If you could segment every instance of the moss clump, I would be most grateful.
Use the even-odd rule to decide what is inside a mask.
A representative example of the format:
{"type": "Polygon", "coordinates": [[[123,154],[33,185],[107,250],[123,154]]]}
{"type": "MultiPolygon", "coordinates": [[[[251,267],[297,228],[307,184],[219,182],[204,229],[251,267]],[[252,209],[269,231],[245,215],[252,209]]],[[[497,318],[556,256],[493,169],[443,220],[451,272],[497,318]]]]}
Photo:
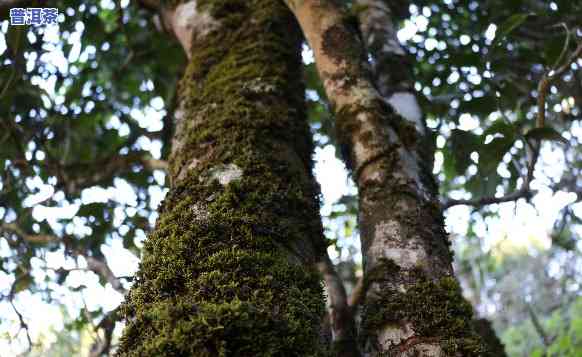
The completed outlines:
{"type": "Polygon", "coordinates": [[[488,356],[495,357],[506,357],[505,347],[504,345],[496,334],[490,321],[484,318],[482,319],[474,319],[472,322],[473,327],[476,332],[482,339],[486,347],[488,352],[488,356]]]}
{"type": "Polygon", "coordinates": [[[391,324],[398,326],[404,321],[411,324],[417,338],[429,341],[438,338],[441,346],[448,356],[481,356],[485,353],[479,337],[471,328],[472,306],[463,298],[459,284],[453,277],[446,277],[436,280],[428,279],[420,268],[407,271],[402,271],[395,262],[386,259],[379,264],[378,272],[392,274],[399,273],[399,284],[382,284],[382,275],[374,275],[374,282],[380,283],[381,289],[378,295],[366,302],[362,320],[362,330],[365,334],[372,334],[391,324]],[[400,283],[407,288],[405,292],[397,288],[400,283]]]}
{"type": "Polygon", "coordinates": [[[323,33],[322,42],[322,48],[323,52],[337,63],[345,62],[347,60],[356,63],[360,60],[363,55],[363,49],[359,41],[357,41],[357,33],[351,29],[355,28],[344,22],[344,23],[332,25],[323,33]]]}
{"type": "Polygon", "coordinates": [[[198,38],[179,91],[185,114],[177,124],[170,164],[172,187],[159,210],[160,215],[155,229],[146,242],[142,262],[134,284],[121,310],[127,322],[118,353],[124,356],[311,356],[323,353],[319,343],[319,325],[325,310],[321,281],[317,273],[308,269],[324,246],[319,215],[318,188],[312,176],[312,146],[304,108],[300,52],[301,36],[288,9],[278,0],[202,0],[197,3],[200,10],[209,12],[222,26],[203,38],[198,38]],[[220,183],[213,172],[236,164],[238,179],[220,183]],[[252,88],[269,88],[257,91],[252,88]]]}

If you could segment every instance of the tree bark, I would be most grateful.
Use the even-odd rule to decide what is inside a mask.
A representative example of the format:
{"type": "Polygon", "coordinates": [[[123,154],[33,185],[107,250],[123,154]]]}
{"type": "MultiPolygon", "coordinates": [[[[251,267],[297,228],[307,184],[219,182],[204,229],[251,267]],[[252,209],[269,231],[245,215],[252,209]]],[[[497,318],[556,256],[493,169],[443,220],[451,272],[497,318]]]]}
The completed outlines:
{"type": "MultiPolygon", "coordinates": [[[[474,356],[483,354],[481,341],[471,328],[472,308],[462,297],[460,288],[453,275],[450,245],[443,223],[442,213],[437,197],[438,191],[427,160],[433,161],[422,150],[421,140],[423,135],[422,114],[408,117],[398,106],[399,101],[385,100],[372,79],[372,72],[353,20],[332,0],[286,0],[295,14],[314,53],[318,70],[336,117],[338,139],[349,148],[350,155],[347,162],[359,189],[359,222],[364,262],[364,302],[360,332],[362,348],[365,356],[438,356],[445,355],[474,356]]],[[[389,80],[381,80],[378,87],[388,87],[389,80]]]]}
{"type": "MultiPolygon", "coordinates": [[[[422,165],[427,173],[433,172],[434,140],[429,128],[427,127],[425,117],[419,103],[414,86],[414,78],[410,56],[400,44],[397,35],[398,28],[396,24],[403,6],[407,5],[409,1],[387,3],[383,0],[357,0],[359,23],[359,27],[365,47],[372,58],[371,65],[374,81],[382,97],[405,119],[415,125],[419,139],[422,144],[418,148],[418,152],[422,165]]],[[[499,357],[506,356],[503,345],[495,333],[490,322],[485,319],[473,318],[472,325],[475,331],[481,338],[490,355],[499,357]]],[[[434,196],[438,194],[438,189],[433,187],[434,196]]]]}
{"type": "Polygon", "coordinates": [[[320,323],[325,309],[320,278],[314,268],[325,249],[319,215],[318,188],[312,175],[312,145],[304,108],[304,89],[301,82],[300,33],[289,10],[277,0],[201,0],[176,3],[162,10],[164,20],[181,42],[189,57],[189,64],[179,90],[180,104],[176,114],[176,129],[169,165],[171,188],[159,211],[160,215],[155,229],[145,242],[143,258],[136,281],[121,309],[128,322],[118,351],[121,356],[316,356],[323,350],[319,341],[320,323]]]}

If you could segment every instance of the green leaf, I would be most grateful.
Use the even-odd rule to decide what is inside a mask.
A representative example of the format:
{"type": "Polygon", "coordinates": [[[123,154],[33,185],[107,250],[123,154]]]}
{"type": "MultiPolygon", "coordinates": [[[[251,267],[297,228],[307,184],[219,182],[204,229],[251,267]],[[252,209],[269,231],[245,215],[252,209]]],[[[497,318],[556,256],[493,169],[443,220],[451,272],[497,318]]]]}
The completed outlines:
{"type": "Polygon", "coordinates": [[[514,30],[522,24],[531,14],[515,14],[510,17],[498,27],[497,33],[491,47],[495,47],[506,37],[514,30]]]}
{"type": "Polygon", "coordinates": [[[540,128],[534,128],[527,132],[525,136],[528,140],[532,139],[537,140],[545,140],[558,141],[562,143],[567,144],[568,140],[563,137],[559,132],[554,129],[550,127],[544,127],[540,128]]]}

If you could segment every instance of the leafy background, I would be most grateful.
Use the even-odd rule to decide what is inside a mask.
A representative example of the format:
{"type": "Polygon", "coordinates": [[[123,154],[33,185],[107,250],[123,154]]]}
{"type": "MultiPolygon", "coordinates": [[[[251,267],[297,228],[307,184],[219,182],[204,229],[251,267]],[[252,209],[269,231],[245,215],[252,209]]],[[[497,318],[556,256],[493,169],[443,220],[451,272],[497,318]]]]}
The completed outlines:
{"type": "MultiPolygon", "coordinates": [[[[156,208],[168,188],[164,169],[171,138],[175,88],[186,60],[176,42],[156,27],[154,16],[129,1],[54,1],[61,13],[58,26],[16,27],[0,22],[0,353],[46,356],[94,355],[113,350],[122,325],[116,321],[115,309],[129,286],[139,260],[141,244],[156,220],[156,208]],[[113,336],[112,346],[107,345],[109,333],[113,336]]],[[[419,0],[402,12],[400,38],[408,53],[418,93],[436,144],[435,171],[447,211],[447,222],[456,253],[456,271],[477,314],[491,320],[511,356],[578,355],[582,349],[582,244],[579,239],[582,209],[581,154],[582,59],[573,60],[549,88],[546,98],[547,115],[543,129],[536,126],[538,85],[551,70],[566,62],[581,40],[582,1],[492,0],[485,1],[419,0]],[[520,199],[499,204],[453,205],[454,200],[500,197],[521,191],[520,199]],[[531,183],[523,190],[536,144],[540,153],[531,183]]],[[[357,195],[339,159],[342,148],[336,148],[331,115],[308,48],[304,51],[309,116],[316,145],[317,172],[325,199],[322,209],[331,254],[349,291],[362,273],[356,221],[357,195]]]]}

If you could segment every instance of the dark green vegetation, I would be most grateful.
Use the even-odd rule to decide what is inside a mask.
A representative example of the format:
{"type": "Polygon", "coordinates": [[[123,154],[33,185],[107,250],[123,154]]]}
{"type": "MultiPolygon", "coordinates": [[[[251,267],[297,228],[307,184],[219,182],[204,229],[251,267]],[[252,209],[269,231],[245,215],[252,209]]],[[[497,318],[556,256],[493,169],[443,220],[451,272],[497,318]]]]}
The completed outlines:
{"type": "MultiPolygon", "coordinates": [[[[0,64],[0,273],[9,283],[0,287],[1,305],[9,312],[13,300],[28,325],[36,323],[36,315],[25,312],[28,292],[54,306],[68,303],[58,291],[65,291],[77,300],[92,283],[93,272],[86,272],[79,283],[76,261],[83,269],[88,258],[107,264],[105,253],[125,249],[140,257],[144,235],[153,229],[157,201],[154,194],[169,183],[152,174],[158,163],[149,159],[169,159],[176,85],[187,63],[178,45],[156,29],[151,13],[139,8],[136,3],[101,6],[101,1],[52,1],[65,15],[53,44],[47,44],[42,27],[18,28],[1,25],[0,64]],[[99,201],[80,198],[86,190],[116,186],[133,196],[133,201],[108,196],[99,201]],[[159,96],[166,112],[163,126],[145,126],[159,121],[151,111],[147,120],[138,120],[131,110],[141,111],[157,102],[159,96]],[[49,221],[32,207],[58,208],[74,205],[73,214],[50,213],[55,218],[49,221]],[[46,55],[62,50],[68,66],[60,66],[46,55]],[[39,77],[54,82],[47,91],[38,88],[39,77]],[[36,195],[50,185],[55,195],[36,195]]],[[[581,5],[580,0],[540,1],[529,0],[441,1],[421,0],[401,6],[401,21],[412,17],[420,26],[416,37],[405,41],[429,123],[437,139],[437,172],[443,200],[458,192],[472,198],[490,197],[496,192],[515,192],[527,170],[526,141],[545,137],[544,147],[565,154],[562,162],[542,151],[541,162],[558,163],[564,168],[554,175],[544,170],[536,171],[537,191],[546,186],[550,192],[570,193],[573,198],[559,209],[548,247],[501,251],[483,242],[496,231],[484,229],[501,219],[512,220],[495,205],[464,211],[460,216],[467,227],[451,224],[453,245],[456,249],[457,272],[479,315],[491,318],[511,356],[576,355],[582,346],[580,290],[580,216],[580,121],[582,97],[580,62],[554,83],[556,88],[547,94],[547,129],[535,131],[537,87],[543,74],[554,66],[564,48],[570,54],[576,47],[581,5]],[[484,36],[491,23],[497,24],[496,39],[484,36]],[[528,305],[541,323],[542,330],[534,326],[528,305]],[[465,126],[466,113],[477,123],[465,126]],[[563,146],[556,132],[569,142],[563,146]]],[[[249,168],[245,138],[237,138],[237,166],[246,168],[244,179],[225,186],[213,182],[204,187],[183,182],[184,189],[200,198],[214,190],[220,194],[204,205],[213,217],[229,217],[224,227],[207,225],[197,228],[187,240],[214,232],[217,242],[233,231],[269,252],[250,257],[239,252],[228,257],[242,261],[240,275],[260,274],[245,262],[260,260],[265,264],[288,251],[285,244],[298,241],[300,233],[317,229],[291,226],[279,216],[266,232],[258,224],[268,220],[257,212],[233,213],[234,204],[268,202],[277,209],[297,208],[308,189],[304,181],[285,188],[294,201],[283,201],[275,196],[283,190],[278,182],[270,182],[259,195],[245,195],[246,190],[258,187],[246,173],[295,175],[286,168],[275,169],[272,162],[249,168]],[[268,247],[269,242],[280,242],[280,246],[268,247]]],[[[103,323],[112,306],[78,304],[76,313],[65,317],[65,328],[57,331],[58,342],[34,346],[33,355],[76,356],[91,341],[86,332],[111,330],[111,324],[103,323]]],[[[327,234],[337,251],[344,251],[338,267],[349,286],[354,286],[360,265],[355,259],[355,196],[346,195],[326,213],[327,234]]],[[[179,318],[196,306],[197,316],[212,315],[214,325],[238,312],[244,325],[250,316],[273,317],[241,299],[227,307],[219,303],[201,307],[198,300],[210,294],[161,275],[150,280],[197,292],[187,303],[159,305],[158,311],[162,316],[179,318]]],[[[309,120],[318,146],[336,145],[331,115],[312,64],[305,64],[309,120]]],[[[266,135],[279,131],[279,140],[295,147],[299,161],[308,169],[309,141],[299,142],[306,132],[305,124],[285,122],[289,132],[260,119],[248,129],[266,135]]],[[[17,334],[20,322],[15,312],[2,318],[1,326],[15,326],[9,333],[19,351],[27,347],[25,328],[17,334]]],[[[269,269],[277,279],[299,278],[311,287],[312,278],[279,261],[269,269]]],[[[122,292],[130,286],[124,272],[114,271],[119,280],[93,268],[102,286],[118,283],[122,292]]],[[[154,236],[179,240],[179,233],[192,227],[161,223],[154,236]]],[[[164,204],[163,216],[188,224],[191,213],[176,218],[175,205],[164,204]]],[[[230,295],[228,284],[211,275],[203,278],[214,282],[223,297],[230,295]]],[[[546,206],[546,197],[527,206],[523,197],[515,212],[546,206]]],[[[200,136],[185,139],[192,143],[213,138],[212,133],[200,131],[200,136]]],[[[189,245],[167,251],[173,256],[189,254],[189,245]]],[[[234,162],[224,152],[214,158],[217,165],[234,162]]],[[[184,266],[185,259],[165,263],[172,272],[184,266]]],[[[305,319],[300,310],[279,313],[305,319]]],[[[278,90],[302,90],[286,82],[278,90]]],[[[245,98],[264,96],[251,89],[245,98]]],[[[264,50],[281,51],[279,47],[266,44],[264,50]]],[[[191,65],[188,74],[203,76],[191,65]]],[[[164,249],[152,241],[147,249],[164,249]]],[[[202,253],[206,270],[210,254],[202,253]]],[[[254,327],[273,332],[268,324],[254,327]]],[[[309,340],[310,332],[306,331],[297,335],[309,340]]],[[[253,280],[271,288],[275,283],[253,280]]],[[[218,342],[224,330],[211,337],[218,342]]],[[[459,217],[458,211],[448,210],[450,216],[459,217]]],[[[219,63],[225,70],[233,63],[219,63]]],[[[224,87],[225,94],[238,88],[224,87]]],[[[272,113],[277,119],[290,116],[272,113]]],[[[168,203],[180,196],[169,196],[168,203]]]]}

